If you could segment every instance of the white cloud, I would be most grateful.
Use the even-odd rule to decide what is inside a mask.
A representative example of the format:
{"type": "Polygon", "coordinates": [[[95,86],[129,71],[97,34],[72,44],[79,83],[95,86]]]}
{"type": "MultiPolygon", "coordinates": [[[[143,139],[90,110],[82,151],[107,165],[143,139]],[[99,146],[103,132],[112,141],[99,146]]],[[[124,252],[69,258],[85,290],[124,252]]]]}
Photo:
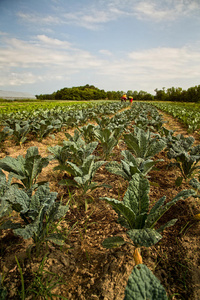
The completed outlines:
{"type": "Polygon", "coordinates": [[[105,49],[101,49],[100,51],[99,49],[99,53],[104,55],[107,56],[112,56],[113,55],[111,51],[110,53],[110,51],[105,49]]]}
{"type": "Polygon", "coordinates": [[[35,13],[30,13],[18,12],[17,15],[21,21],[24,21],[29,23],[42,24],[57,25],[61,23],[61,22],[60,18],[55,16],[56,15],[47,15],[45,16],[41,14],[35,13]]]}
{"type": "Polygon", "coordinates": [[[138,90],[140,89],[152,92],[157,87],[167,86],[170,87],[175,85],[182,86],[193,86],[195,81],[200,77],[200,51],[189,47],[184,47],[180,48],[154,48],[146,50],[136,51],[131,52],[125,57],[123,59],[112,62],[107,61],[103,67],[98,72],[105,78],[109,78],[108,81],[110,85],[116,83],[116,86],[127,86],[127,89],[134,89],[134,85],[136,85],[138,90]]]}
{"type": "Polygon", "coordinates": [[[50,13],[45,14],[36,12],[37,13],[27,13],[20,11],[17,14],[20,20],[27,23],[31,23],[49,26],[65,25],[70,24],[85,28],[91,30],[101,29],[104,24],[127,17],[140,19],[141,20],[149,20],[157,22],[162,22],[173,21],[181,17],[185,17],[191,15],[199,17],[200,9],[200,2],[197,0],[126,0],[123,1],[119,0],[99,0],[92,4],[84,4],[77,10],[73,10],[62,6],[58,4],[55,10],[50,13]]]}
{"type": "Polygon", "coordinates": [[[76,75],[75,81],[78,82],[78,78],[89,78],[91,75],[91,83],[103,80],[102,86],[107,84],[109,91],[114,85],[116,90],[121,89],[120,86],[127,86],[127,89],[135,89],[131,87],[135,84],[142,89],[147,91],[158,86],[167,86],[167,82],[186,80],[190,82],[200,78],[200,52],[198,47],[198,43],[194,46],[177,48],[163,47],[154,48],[126,53],[122,58],[118,58],[108,50],[104,49],[99,49],[99,54],[93,55],[88,51],[78,49],[68,42],[50,38],[44,35],[38,35],[29,42],[13,38],[4,37],[4,46],[0,48],[0,86],[11,86],[47,82],[64,81],[68,78],[70,80],[76,75]]]}
{"type": "Polygon", "coordinates": [[[176,19],[179,17],[184,17],[195,13],[199,10],[200,12],[200,3],[194,0],[178,0],[180,1],[174,0],[146,0],[142,1],[139,1],[139,2],[135,4],[133,11],[138,18],[141,19],[150,19],[158,22],[163,21],[171,21],[176,19]]]}
{"type": "Polygon", "coordinates": [[[102,60],[98,59],[88,52],[80,49],[74,48],[69,42],[50,38],[44,35],[39,35],[33,40],[35,41],[28,42],[14,38],[6,38],[4,41],[4,47],[0,48],[0,68],[1,72],[0,79],[0,87],[6,84],[9,85],[37,82],[36,81],[41,81],[42,78],[49,79],[65,77],[83,70],[88,71],[86,70],[98,68],[103,62],[102,60]]]}
{"type": "Polygon", "coordinates": [[[26,84],[32,84],[38,81],[38,77],[33,74],[30,72],[8,72],[8,71],[3,74],[0,75],[0,86],[8,86],[6,85],[13,86],[18,86],[26,84]]]}
{"type": "Polygon", "coordinates": [[[63,41],[56,39],[51,38],[45,35],[37,35],[37,39],[45,46],[52,47],[50,48],[55,47],[59,47],[63,49],[70,49],[71,45],[72,44],[66,41],[63,41]]]}

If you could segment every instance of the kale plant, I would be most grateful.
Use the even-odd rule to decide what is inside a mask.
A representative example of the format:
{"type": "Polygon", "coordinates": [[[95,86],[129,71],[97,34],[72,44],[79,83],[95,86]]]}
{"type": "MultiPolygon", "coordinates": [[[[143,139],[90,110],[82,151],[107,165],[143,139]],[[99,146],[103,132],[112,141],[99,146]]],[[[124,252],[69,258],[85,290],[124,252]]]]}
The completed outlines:
{"type": "Polygon", "coordinates": [[[68,161],[78,165],[82,165],[83,161],[90,155],[93,153],[96,148],[98,144],[98,142],[92,142],[87,144],[81,137],[81,136],[77,130],[75,130],[74,135],[73,137],[69,135],[69,137],[70,137],[68,141],[63,141],[63,146],[58,145],[53,147],[49,147],[48,150],[54,155],[50,158],[53,159],[57,159],[59,163],[60,164],[53,169],[56,169],[62,170],[62,168],[65,168],[68,161]]]}
{"type": "Polygon", "coordinates": [[[73,179],[68,178],[63,180],[58,183],[66,185],[72,185],[82,189],[84,195],[85,194],[86,194],[88,190],[92,190],[98,188],[96,187],[104,186],[108,187],[107,185],[101,184],[100,185],[97,183],[92,181],[94,176],[99,168],[104,164],[105,164],[105,161],[96,161],[95,163],[95,155],[91,155],[84,159],[82,166],[79,166],[71,162],[68,162],[65,168],[61,168],[73,176],[73,179]]]}
{"type": "Polygon", "coordinates": [[[2,142],[4,142],[7,138],[8,137],[12,135],[13,133],[13,129],[12,129],[7,126],[5,126],[0,132],[0,145],[2,148],[2,142]]]}
{"type": "Polygon", "coordinates": [[[27,151],[26,155],[24,157],[20,155],[16,158],[11,157],[7,156],[4,158],[0,160],[0,168],[8,172],[9,172],[9,176],[18,180],[20,181],[13,183],[15,184],[19,186],[19,187],[28,190],[26,191],[31,190],[37,188],[39,184],[40,185],[44,183],[45,182],[37,182],[37,178],[38,176],[41,172],[43,168],[47,166],[49,162],[49,158],[47,157],[44,158],[39,155],[38,148],[36,147],[30,147],[27,151]]]}
{"type": "Polygon", "coordinates": [[[142,158],[134,157],[132,153],[128,150],[123,150],[121,153],[124,158],[124,159],[121,160],[121,164],[116,161],[111,161],[105,166],[106,170],[113,174],[118,175],[129,181],[131,180],[133,175],[137,173],[139,173],[144,176],[147,176],[148,172],[155,166],[157,162],[161,161],[162,160],[158,160],[154,161],[149,159],[146,160],[142,158]]]}
{"type": "MultiPolygon", "coordinates": [[[[173,219],[155,229],[158,221],[171,206],[177,203],[180,199],[184,199],[195,194],[194,190],[184,190],[177,194],[172,200],[165,204],[165,196],[159,199],[149,211],[149,206],[150,202],[149,195],[150,185],[147,179],[139,174],[135,174],[130,182],[125,195],[122,201],[106,197],[100,198],[111,204],[118,215],[118,223],[128,229],[127,234],[130,240],[128,243],[132,244],[135,248],[134,257],[136,265],[132,273],[129,278],[125,293],[125,299],[127,300],[149,299],[156,300],[167,299],[166,293],[160,283],[146,266],[142,265],[142,258],[139,252],[139,247],[148,247],[152,246],[161,240],[162,236],[161,234],[164,229],[173,225],[174,225],[177,219],[173,219]],[[145,279],[145,285],[144,282],[144,277],[145,279]]],[[[102,245],[108,249],[124,245],[126,242],[121,236],[113,236],[104,240],[102,245]]]]}
{"type": "Polygon", "coordinates": [[[149,159],[153,157],[161,151],[166,147],[166,144],[164,140],[157,135],[153,137],[152,138],[149,129],[146,133],[144,130],[137,127],[134,127],[134,133],[125,134],[124,136],[124,140],[129,150],[137,157],[145,159],[149,159]]]}
{"type": "Polygon", "coordinates": [[[112,130],[108,128],[102,129],[98,128],[94,131],[95,137],[96,135],[97,140],[99,140],[101,148],[102,148],[102,158],[106,160],[107,160],[115,146],[118,144],[118,138],[115,138],[115,130],[112,130]]]}
{"type": "Polygon", "coordinates": [[[139,174],[135,174],[132,178],[133,179],[129,182],[129,186],[122,202],[115,199],[111,199],[107,197],[100,198],[111,204],[118,214],[118,221],[121,225],[126,227],[128,230],[128,234],[131,239],[136,247],[140,247],[142,246],[149,247],[153,245],[159,241],[162,237],[160,234],[165,228],[174,224],[176,220],[174,219],[166,223],[166,224],[155,230],[154,227],[158,221],[167,210],[179,200],[187,198],[195,193],[193,190],[186,190],[182,191],[175,196],[173,200],[165,204],[164,204],[166,197],[164,196],[156,202],[149,212],[149,206],[150,202],[149,195],[150,185],[148,180],[139,174]]]}
{"type": "MultiPolygon", "coordinates": [[[[93,178],[97,171],[105,162],[106,161],[96,161],[95,163],[95,155],[91,155],[84,159],[82,166],[79,166],[71,162],[67,162],[69,163],[64,167],[61,169],[66,171],[71,177],[64,179],[59,182],[59,184],[70,186],[74,186],[81,189],[82,191],[82,195],[84,196],[86,195],[88,191],[91,191],[99,187],[105,187],[110,188],[110,186],[105,184],[97,184],[99,183],[93,181],[93,178]]],[[[85,196],[85,209],[87,210],[87,199],[85,196]]]]}
{"type": "Polygon", "coordinates": [[[13,135],[15,140],[17,144],[21,145],[25,142],[27,138],[27,134],[29,133],[30,129],[30,125],[28,121],[26,121],[21,124],[17,123],[15,125],[15,129],[13,131],[13,135]]]}
{"type": "Polygon", "coordinates": [[[95,141],[96,138],[95,137],[94,131],[96,127],[95,125],[89,123],[89,124],[86,125],[82,127],[78,128],[78,129],[83,137],[86,143],[90,143],[94,141],[95,141]]]}
{"type": "MultiPolygon", "coordinates": [[[[19,223],[14,222],[15,218],[11,216],[9,220],[5,222],[1,225],[0,229],[13,229],[14,234],[21,236],[25,239],[32,238],[35,244],[39,245],[43,242],[48,240],[60,245],[64,244],[63,243],[63,236],[55,232],[51,233],[50,230],[51,225],[64,216],[68,210],[68,206],[67,206],[55,201],[57,197],[57,193],[51,192],[47,183],[38,187],[38,189],[31,195],[26,193],[26,191],[20,189],[14,185],[9,188],[5,193],[3,197],[3,202],[8,203],[13,212],[14,211],[17,212],[21,218],[21,222],[19,223]]],[[[1,213],[0,217],[2,217],[1,213]]]]}
{"type": "Polygon", "coordinates": [[[182,176],[179,176],[176,180],[176,184],[179,186],[182,182],[184,178],[185,182],[186,180],[193,178],[200,168],[199,164],[198,164],[200,160],[200,145],[194,146],[193,145],[193,144],[195,140],[192,136],[184,138],[184,136],[179,134],[176,138],[168,147],[169,150],[167,154],[169,159],[174,159],[175,161],[176,162],[169,164],[179,168],[182,176]]]}

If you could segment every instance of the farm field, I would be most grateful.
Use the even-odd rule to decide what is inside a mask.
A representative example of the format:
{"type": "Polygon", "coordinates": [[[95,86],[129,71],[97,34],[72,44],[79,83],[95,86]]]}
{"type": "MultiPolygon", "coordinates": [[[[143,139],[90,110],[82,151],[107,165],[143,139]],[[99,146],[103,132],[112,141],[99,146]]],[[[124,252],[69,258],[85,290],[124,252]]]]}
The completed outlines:
{"type": "MultiPolygon", "coordinates": [[[[7,294],[6,299],[91,299],[118,300],[124,299],[124,292],[130,275],[135,266],[135,245],[140,249],[143,262],[161,282],[167,293],[168,298],[163,294],[149,299],[199,299],[200,286],[199,251],[200,240],[199,236],[200,222],[193,217],[200,212],[199,199],[194,197],[194,193],[189,193],[186,199],[181,198],[164,213],[153,228],[157,230],[171,220],[177,219],[173,226],[166,227],[157,242],[150,244],[148,238],[134,244],[125,243],[118,247],[107,249],[102,244],[107,237],[119,236],[128,242],[127,227],[117,223],[118,216],[111,204],[111,198],[122,202],[135,189],[142,194],[140,205],[149,196],[149,212],[159,199],[165,196],[167,204],[184,190],[192,190],[189,182],[194,175],[187,172],[184,179],[180,168],[169,164],[175,162],[175,156],[170,158],[168,154],[172,140],[178,143],[175,137],[182,134],[182,142],[190,144],[190,156],[196,155],[195,159],[200,161],[198,132],[187,133],[187,128],[173,117],[159,110],[159,114],[151,105],[144,103],[135,103],[131,106],[119,103],[99,106],[99,113],[89,106],[89,116],[85,117],[83,109],[75,116],[69,115],[56,130],[48,131],[43,136],[29,131],[26,136],[13,138],[13,130],[6,138],[2,138],[0,160],[0,168],[5,168],[5,157],[18,158],[21,154],[24,158],[30,147],[37,147],[40,157],[45,158],[51,155],[51,159],[38,174],[36,183],[45,181],[49,183],[51,193],[57,193],[56,202],[62,201],[62,205],[69,208],[56,224],[54,221],[48,229],[49,233],[57,233],[58,245],[53,238],[36,243],[33,238],[23,238],[24,231],[14,235],[14,229],[5,229],[4,223],[10,220],[16,223],[26,226],[19,214],[20,210],[13,205],[13,211],[6,215],[1,208],[1,222],[0,247],[1,264],[0,269],[2,284],[0,292],[7,294]],[[82,176],[73,173],[82,167],[84,161],[92,154],[91,161],[98,164],[92,180],[88,181],[82,176]],[[117,170],[122,160],[127,167],[128,159],[130,168],[117,170]],[[135,145],[137,139],[144,142],[140,147],[135,145]],[[188,136],[192,136],[196,139],[192,145],[192,139],[188,136]],[[66,127],[67,121],[71,121],[70,126],[66,127]],[[150,151],[148,147],[151,140],[152,146],[150,151]],[[99,188],[90,184],[96,182],[99,188]],[[78,128],[73,126],[77,120],[78,128]],[[153,135],[147,135],[149,129],[153,135]],[[70,157],[64,156],[70,151],[70,157]],[[130,154],[134,153],[135,161],[130,154]],[[66,146],[67,152],[62,148],[66,146]],[[137,180],[139,185],[134,185],[137,180]]],[[[1,173],[1,197],[6,198],[5,183],[1,173]]],[[[26,181],[15,173],[13,181],[26,185],[26,181]]],[[[139,220],[135,229],[145,230],[139,220]]],[[[147,214],[144,209],[143,213],[138,215],[138,219],[147,214]]],[[[21,128],[25,126],[22,122],[18,124],[21,128]]],[[[145,299],[143,298],[130,298],[126,295],[127,299],[145,299]]],[[[18,194],[19,186],[14,185],[16,190],[18,194]]],[[[150,227],[146,227],[151,235],[150,227]]],[[[49,222],[45,219],[44,226],[49,222]]],[[[40,188],[35,186],[35,192],[40,188]]],[[[195,168],[198,172],[198,163],[195,168]]],[[[27,229],[26,234],[31,233],[27,229]]]]}
{"type": "Polygon", "coordinates": [[[185,125],[187,126],[188,130],[189,134],[190,133],[194,132],[200,129],[200,104],[198,103],[188,103],[168,102],[153,102],[153,105],[159,109],[160,109],[165,112],[168,113],[179,120],[185,125]]]}
{"type": "Polygon", "coordinates": [[[70,101],[47,101],[43,100],[44,101],[22,101],[20,102],[16,101],[10,102],[4,101],[0,102],[0,115],[5,114],[21,112],[25,111],[30,112],[34,112],[32,111],[38,110],[53,109],[57,107],[61,107],[67,109],[69,109],[73,107],[91,107],[91,106],[101,104],[106,102],[102,100],[98,101],[70,101]]]}

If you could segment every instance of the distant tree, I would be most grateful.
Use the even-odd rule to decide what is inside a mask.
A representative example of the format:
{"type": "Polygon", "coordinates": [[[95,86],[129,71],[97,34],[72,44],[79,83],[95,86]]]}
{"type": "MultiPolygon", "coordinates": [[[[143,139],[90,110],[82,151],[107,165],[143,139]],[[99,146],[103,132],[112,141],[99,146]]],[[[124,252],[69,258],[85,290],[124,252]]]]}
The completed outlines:
{"type": "Polygon", "coordinates": [[[132,96],[133,98],[133,91],[132,90],[128,90],[126,94],[127,94],[127,97],[132,96]]]}
{"type": "Polygon", "coordinates": [[[161,90],[155,89],[154,91],[156,92],[155,99],[161,101],[165,101],[166,99],[166,94],[164,90],[163,89],[161,90]]]}

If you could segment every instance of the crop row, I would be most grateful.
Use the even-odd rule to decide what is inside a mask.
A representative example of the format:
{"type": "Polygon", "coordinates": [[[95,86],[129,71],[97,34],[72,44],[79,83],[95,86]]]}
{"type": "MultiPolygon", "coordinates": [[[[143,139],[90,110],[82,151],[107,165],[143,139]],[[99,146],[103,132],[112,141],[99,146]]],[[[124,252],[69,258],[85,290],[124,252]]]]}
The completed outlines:
{"type": "Polygon", "coordinates": [[[200,106],[197,104],[191,103],[193,104],[187,103],[169,103],[157,102],[153,102],[152,104],[159,109],[171,115],[175,118],[179,119],[179,121],[180,121],[187,126],[189,132],[191,133],[200,129],[200,106]]]}
{"type": "Polygon", "coordinates": [[[122,105],[118,102],[112,103],[105,102],[103,103],[92,103],[82,104],[70,106],[64,106],[60,105],[56,106],[54,102],[52,108],[49,107],[50,104],[48,102],[48,108],[32,109],[28,106],[26,110],[1,115],[1,124],[0,139],[1,145],[7,138],[12,138],[17,144],[22,145],[27,139],[31,139],[36,138],[40,141],[49,135],[62,130],[63,129],[67,129],[75,126],[81,126],[87,122],[94,120],[99,116],[99,117],[110,114],[114,114],[120,109],[127,106],[127,104],[122,105]]]}
{"type": "Polygon", "coordinates": [[[83,101],[61,101],[63,102],[57,101],[49,101],[27,102],[29,101],[23,102],[7,102],[3,101],[5,102],[0,103],[0,112],[1,118],[11,113],[17,113],[19,112],[23,114],[23,113],[28,112],[33,112],[37,110],[50,110],[60,106],[61,107],[67,110],[71,108],[75,108],[76,107],[80,109],[81,107],[85,108],[88,107],[92,107],[93,105],[97,106],[99,104],[105,103],[106,101],[91,102],[83,101]]]}
{"type": "MultiPolygon", "coordinates": [[[[51,160],[58,162],[54,169],[61,172],[62,178],[59,183],[68,187],[74,186],[80,190],[85,200],[85,210],[87,210],[89,193],[93,190],[102,186],[110,188],[107,184],[100,184],[94,181],[94,177],[99,168],[105,165],[106,170],[111,173],[123,177],[128,183],[128,187],[122,201],[106,197],[101,198],[111,205],[118,215],[118,223],[127,229],[127,237],[134,248],[134,254],[135,266],[129,278],[125,292],[125,299],[168,299],[165,290],[160,282],[142,261],[140,247],[150,247],[162,240],[162,231],[175,224],[178,219],[172,219],[158,228],[158,222],[167,211],[181,199],[185,199],[191,196],[197,197],[196,190],[200,189],[200,183],[195,177],[195,173],[199,173],[200,145],[194,146],[194,138],[181,135],[174,136],[173,131],[168,130],[164,127],[162,117],[155,108],[147,104],[136,103],[131,108],[115,114],[111,119],[102,113],[101,117],[96,117],[97,125],[89,123],[74,131],[73,135],[66,133],[66,139],[63,144],[48,148],[51,155],[44,157],[39,156],[37,147],[29,147],[25,157],[21,156],[14,158],[7,156],[0,160],[0,189],[1,197],[0,218],[1,230],[12,229],[15,234],[27,239],[32,238],[36,255],[40,250],[43,243],[51,242],[62,246],[65,240],[62,233],[56,224],[66,215],[70,205],[65,205],[56,199],[58,194],[50,191],[48,182],[38,182],[38,176],[51,160]],[[180,186],[183,181],[189,182],[193,189],[183,190],[167,203],[165,195],[152,206],[150,196],[150,185],[147,174],[152,170],[159,160],[155,160],[155,155],[165,150],[173,165],[181,170],[181,176],[177,178],[176,184],[180,186]],[[118,145],[120,140],[125,143],[126,149],[121,152],[121,162],[112,159],[113,149],[118,145]],[[13,212],[19,214],[20,222],[16,222],[13,212]],[[7,178],[4,171],[9,172],[7,178]]],[[[120,236],[109,237],[103,241],[103,246],[108,249],[124,245],[126,241],[120,236]]],[[[0,290],[2,295],[6,295],[6,291],[4,287],[0,290]]],[[[116,112],[114,104],[109,114],[116,112]]]]}

